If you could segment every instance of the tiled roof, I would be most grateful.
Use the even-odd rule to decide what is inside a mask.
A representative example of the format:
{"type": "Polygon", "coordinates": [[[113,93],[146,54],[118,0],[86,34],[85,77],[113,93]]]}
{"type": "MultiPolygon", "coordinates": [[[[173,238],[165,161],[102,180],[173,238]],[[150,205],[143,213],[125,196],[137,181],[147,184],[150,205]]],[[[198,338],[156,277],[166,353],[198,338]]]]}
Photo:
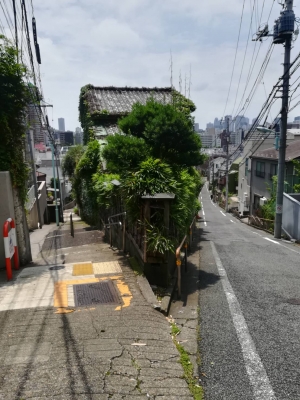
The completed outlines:
{"type": "Polygon", "coordinates": [[[95,111],[106,111],[111,115],[122,115],[127,114],[131,111],[133,104],[137,103],[146,104],[146,102],[151,96],[155,100],[164,104],[170,104],[172,100],[172,91],[171,87],[161,88],[143,88],[121,87],[96,87],[92,86],[87,93],[86,98],[89,106],[89,110],[91,113],[95,111]]]}
{"type": "MultiPolygon", "coordinates": [[[[288,143],[286,149],[286,154],[285,161],[287,162],[297,158],[300,157],[300,140],[295,140],[295,141],[288,143]]],[[[279,152],[274,147],[263,150],[257,152],[253,154],[252,158],[261,158],[274,160],[278,160],[278,156],[279,152]]]]}

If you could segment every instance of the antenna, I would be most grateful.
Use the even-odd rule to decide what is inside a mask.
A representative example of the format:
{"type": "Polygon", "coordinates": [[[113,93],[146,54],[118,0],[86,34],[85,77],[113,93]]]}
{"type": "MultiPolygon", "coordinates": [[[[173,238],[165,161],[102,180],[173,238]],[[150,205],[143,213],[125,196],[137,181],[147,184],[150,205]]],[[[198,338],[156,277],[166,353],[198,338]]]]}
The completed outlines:
{"type": "Polygon", "coordinates": [[[191,84],[191,65],[190,63],[190,69],[189,78],[189,82],[188,95],[189,100],[190,98],[191,84]]]}
{"type": "Polygon", "coordinates": [[[186,98],[187,90],[187,76],[185,73],[185,96],[186,98]]]}
{"type": "Polygon", "coordinates": [[[182,91],[182,80],[181,71],[180,69],[179,80],[179,90],[181,94],[182,91]]]}
{"type": "Polygon", "coordinates": [[[170,48],[170,70],[171,74],[170,78],[171,88],[173,88],[173,64],[172,55],[172,51],[170,48]]]}

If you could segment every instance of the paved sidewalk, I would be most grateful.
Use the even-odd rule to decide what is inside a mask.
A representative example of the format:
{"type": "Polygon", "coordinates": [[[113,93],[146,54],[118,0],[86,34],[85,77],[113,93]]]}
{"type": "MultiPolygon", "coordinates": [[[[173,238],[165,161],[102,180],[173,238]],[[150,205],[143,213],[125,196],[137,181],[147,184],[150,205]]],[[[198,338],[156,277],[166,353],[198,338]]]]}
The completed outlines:
{"type": "Polygon", "coordinates": [[[136,277],[122,254],[109,248],[103,241],[102,233],[79,221],[75,222],[75,238],[70,236],[68,223],[48,233],[39,255],[35,257],[33,266],[21,270],[12,282],[0,284],[0,399],[10,400],[33,399],[70,399],[128,400],[151,399],[159,400],[192,399],[183,375],[178,353],[170,337],[170,327],[165,317],[154,309],[144,298],[136,282],[136,277]]]}

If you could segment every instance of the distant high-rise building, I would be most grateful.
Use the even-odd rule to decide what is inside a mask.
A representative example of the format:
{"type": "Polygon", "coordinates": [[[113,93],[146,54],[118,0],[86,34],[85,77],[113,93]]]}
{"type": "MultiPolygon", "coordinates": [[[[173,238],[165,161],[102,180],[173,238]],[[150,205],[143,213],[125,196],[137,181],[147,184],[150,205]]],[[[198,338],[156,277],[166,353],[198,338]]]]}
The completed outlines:
{"type": "Polygon", "coordinates": [[[62,132],[65,132],[65,122],[64,118],[58,118],[58,125],[59,129],[58,130],[62,132]]]}
{"type": "Polygon", "coordinates": [[[214,121],[214,127],[216,128],[220,128],[220,122],[218,118],[215,118],[214,121]]]}
{"type": "Polygon", "coordinates": [[[65,131],[64,134],[64,144],[70,146],[72,146],[74,143],[74,135],[72,131],[65,131]]]}
{"type": "Polygon", "coordinates": [[[83,144],[83,133],[80,127],[78,127],[75,129],[74,140],[74,144],[79,145],[83,144]]]}
{"type": "Polygon", "coordinates": [[[194,130],[195,132],[199,132],[199,123],[194,123],[194,130]]]}
{"type": "Polygon", "coordinates": [[[212,123],[207,123],[206,127],[207,129],[210,128],[214,128],[214,124],[212,123]]]}

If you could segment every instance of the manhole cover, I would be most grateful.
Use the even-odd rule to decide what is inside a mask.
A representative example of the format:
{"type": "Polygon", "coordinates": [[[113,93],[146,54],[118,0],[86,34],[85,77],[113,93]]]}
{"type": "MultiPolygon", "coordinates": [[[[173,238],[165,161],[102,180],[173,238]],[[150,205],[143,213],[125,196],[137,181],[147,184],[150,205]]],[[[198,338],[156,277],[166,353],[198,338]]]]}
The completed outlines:
{"type": "Polygon", "coordinates": [[[293,299],[289,299],[288,298],[287,303],[295,305],[300,305],[300,299],[292,298],[293,299]]]}
{"type": "Polygon", "coordinates": [[[86,284],[73,285],[75,305],[76,307],[92,305],[99,304],[120,304],[120,300],[117,292],[112,282],[113,281],[103,281],[101,282],[86,284]]]}
{"type": "Polygon", "coordinates": [[[54,267],[50,267],[49,270],[60,270],[65,268],[65,266],[52,266],[54,267]]]}

